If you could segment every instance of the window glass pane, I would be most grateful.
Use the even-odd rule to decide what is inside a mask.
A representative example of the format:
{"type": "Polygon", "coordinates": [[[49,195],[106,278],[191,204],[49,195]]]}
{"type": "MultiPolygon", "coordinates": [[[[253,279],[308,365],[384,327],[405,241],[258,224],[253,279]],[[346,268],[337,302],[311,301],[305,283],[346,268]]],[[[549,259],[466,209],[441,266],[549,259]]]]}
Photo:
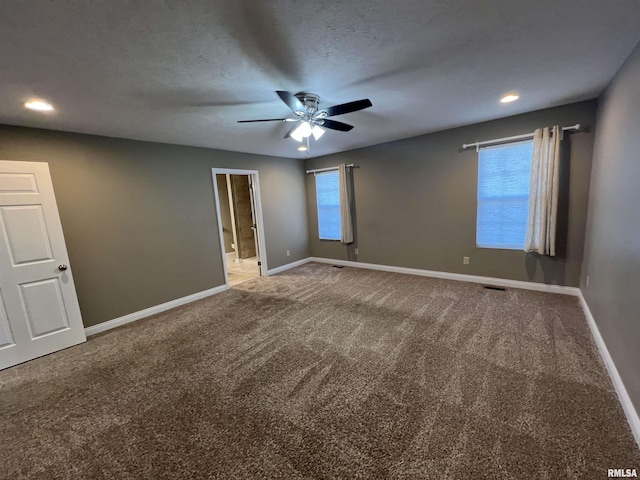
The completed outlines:
{"type": "Polygon", "coordinates": [[[533,141],[519,143],[481,149],[479,153],[478,182],[477,236],[476,242],[479,247],[522,249],[525,241],[528,211],[531,161],[533,141]]]}
{"type": "Polygon", "coordinates": [[[338,171],[331,171],[316,174],[316,188],[318,217],[319,235],[319,239],[340,240],[341,236],[340,211],[339,182],[339,175],[338,171]]]}
{"type": "Polygon", "coordinates": [[[521,249],[524,247],[524,243],[526,232],[528,208],[528,199],[507,201],[493,200],[483,201],[478,203],[478,211],[477,242],[478,246],[487,247],[521,249]]]}

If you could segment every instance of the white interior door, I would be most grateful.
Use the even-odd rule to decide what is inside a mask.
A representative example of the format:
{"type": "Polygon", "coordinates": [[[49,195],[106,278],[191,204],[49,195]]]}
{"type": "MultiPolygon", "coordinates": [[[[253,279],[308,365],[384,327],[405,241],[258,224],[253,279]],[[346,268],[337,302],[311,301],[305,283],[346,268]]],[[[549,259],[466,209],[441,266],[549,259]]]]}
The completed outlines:
{"type": "Polygon", "coordinates": [[[254,235],[255,247],[259,273],[260,277],[264,275],[262,264],[262,260],[259,237],[258,218],[257,213],[256,193],[254,190],[255,181],[252,175],[248,175],[249,183],[249,187],[251,206],[251,213],[253,225],[252,228],[254,235]]]}
{"type": "Polygon", "coordinates": [[[0,161],[0,370],[23,362],[86,341],[85,334],[54,194],[48,164],[39,162],[24,162],[0,161]]]}

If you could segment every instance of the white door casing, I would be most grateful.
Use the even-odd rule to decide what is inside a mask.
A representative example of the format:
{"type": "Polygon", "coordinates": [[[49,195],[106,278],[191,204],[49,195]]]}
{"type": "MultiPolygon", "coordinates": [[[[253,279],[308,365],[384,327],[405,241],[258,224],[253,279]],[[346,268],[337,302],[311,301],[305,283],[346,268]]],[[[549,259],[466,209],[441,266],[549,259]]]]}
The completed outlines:
{"type": "Polygon", "coordinates": [[[40,162],[0,161],[0,370],[86,341],[85,334],[53,189],[48,164],[40,162]]]}

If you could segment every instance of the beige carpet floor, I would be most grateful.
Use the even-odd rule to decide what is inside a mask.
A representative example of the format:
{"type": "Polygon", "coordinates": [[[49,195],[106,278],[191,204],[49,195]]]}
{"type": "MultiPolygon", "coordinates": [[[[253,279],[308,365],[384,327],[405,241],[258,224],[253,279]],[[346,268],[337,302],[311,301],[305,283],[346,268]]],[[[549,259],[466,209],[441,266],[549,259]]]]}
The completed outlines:
{"type": "Polygon", "coordinates": [[[91,338],[85,344],[0,372],[0,479],[265,479],[594,479],[607,478],[607,468],[640,468],[639,454],[575,297],[519,290],[495,291],[473,284],[308,263],[277,276],[249,281],[223,293],[91,338]]]}

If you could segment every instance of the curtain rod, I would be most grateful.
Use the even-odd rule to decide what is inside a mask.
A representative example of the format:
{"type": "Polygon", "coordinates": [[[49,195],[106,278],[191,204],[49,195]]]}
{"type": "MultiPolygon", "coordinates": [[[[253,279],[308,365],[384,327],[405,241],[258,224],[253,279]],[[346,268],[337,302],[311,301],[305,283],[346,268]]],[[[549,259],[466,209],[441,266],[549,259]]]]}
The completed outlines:
{"type": "MultiPolygon", "coordinates": [[[[306,174],[313,173],[317,173],[329,171],[337,170],[340,168],[336,166],[337,167],[332,167],[317,169],[310,170],[306,170],[306,174]]],[[[360,168],[356,166],[352,163],[353,164],[347,164],[346,167],[356,168],[360,168]]]]}
{"type": "MultiPolygon", "coordinates": [[[[528,139],[533,138],[534,134],[533,132],[531,133],[497,139],[478,142],[467,144],[462,144],[462,150],[474,147],[478,150],[482,146],[497,144],[502,143],[506,143],[514,141],[528,139]]],[[[575,125],[563,127],[561,131],[575,131],[581,128],[581,124],[575,124],[575,125]]]]}

